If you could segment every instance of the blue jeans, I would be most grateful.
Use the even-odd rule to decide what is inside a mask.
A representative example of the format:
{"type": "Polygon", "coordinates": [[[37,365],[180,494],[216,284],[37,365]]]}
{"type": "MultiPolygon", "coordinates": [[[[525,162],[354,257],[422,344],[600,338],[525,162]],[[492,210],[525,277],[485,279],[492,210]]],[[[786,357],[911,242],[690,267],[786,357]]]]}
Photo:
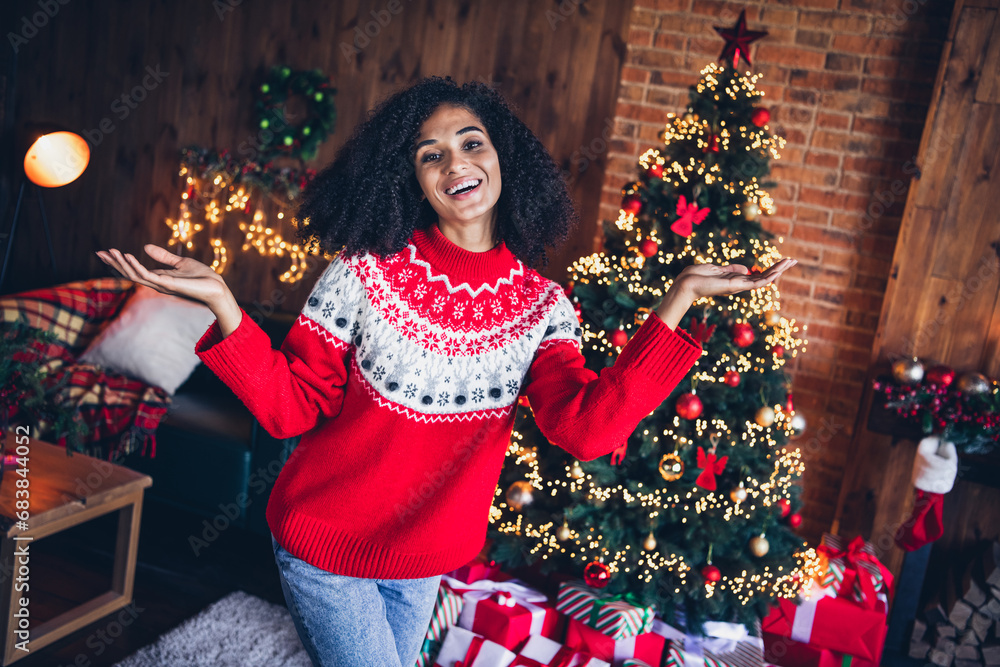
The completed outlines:
{"type": "Polygon", "coordinates": [[[319,667],[411,667],[415,664],[431,619],[441,576],[415,579],[368,579],[338,575],[316,567],[292,555],[279,544],[272,534],[272,545],[286,603],[300,638],[314,664],[319,667]]]}

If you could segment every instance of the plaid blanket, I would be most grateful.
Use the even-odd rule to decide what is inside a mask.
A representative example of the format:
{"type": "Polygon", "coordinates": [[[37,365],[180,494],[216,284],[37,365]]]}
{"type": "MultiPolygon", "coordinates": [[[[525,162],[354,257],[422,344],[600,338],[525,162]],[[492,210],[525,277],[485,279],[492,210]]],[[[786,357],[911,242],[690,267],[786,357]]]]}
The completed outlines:
{"type": "Polygon", "coordinates": [[[119,312],[133,290],[134,283],[118,278],[98,278],[0,297],[0,311],[3,323],[25,318],[30,327],[54,333],[58,341],[41,350],[54,382],[65,381],[67,398],[76,406],[89,430],[85,443],[87,455],[114,461],[142,447],[142,453],[155,457],[155,431],[170,405],[170,397],[161,389],[96,366],[75,361],[95,337],[119,312]]]}

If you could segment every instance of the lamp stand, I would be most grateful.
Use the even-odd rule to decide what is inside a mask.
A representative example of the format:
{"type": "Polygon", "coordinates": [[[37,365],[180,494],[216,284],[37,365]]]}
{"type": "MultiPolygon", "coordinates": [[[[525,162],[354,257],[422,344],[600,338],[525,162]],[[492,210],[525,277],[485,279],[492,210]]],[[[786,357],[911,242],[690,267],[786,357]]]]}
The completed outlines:
{"type": "MultiPolygon", "coordinates": [[[[6,274],[10,255],[13,244],[23,197],[27,184],[27,178],[23,178],[19,190],[15,206],[13,219],[7,237],[7,242],[2,267],[0,271],[0,294],[2,294],[2,288],[6,274]]],[[[50,259],[50,263],[54,281],[57,275],[54,254],[50,230],[42,198],[42,192],[38,190],[38,203],[50,259]]]]}

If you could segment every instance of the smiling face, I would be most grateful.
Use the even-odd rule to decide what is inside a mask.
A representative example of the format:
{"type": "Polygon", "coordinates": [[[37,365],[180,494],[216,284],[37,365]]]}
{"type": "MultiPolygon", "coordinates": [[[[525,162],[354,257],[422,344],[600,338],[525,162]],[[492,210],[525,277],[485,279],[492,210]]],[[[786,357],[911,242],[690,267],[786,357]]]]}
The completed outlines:
{"type": "Polygon", "coordinates": [[[415,168],[417,179],[426,197],[439,217],[439,224],[463,228],[480,227],[491,235],[495,227],[496,206],[501,192],[501,179],[498,155],[481,120],[467,109],[443,104],[421,126],[416,142],[415,168]]]}

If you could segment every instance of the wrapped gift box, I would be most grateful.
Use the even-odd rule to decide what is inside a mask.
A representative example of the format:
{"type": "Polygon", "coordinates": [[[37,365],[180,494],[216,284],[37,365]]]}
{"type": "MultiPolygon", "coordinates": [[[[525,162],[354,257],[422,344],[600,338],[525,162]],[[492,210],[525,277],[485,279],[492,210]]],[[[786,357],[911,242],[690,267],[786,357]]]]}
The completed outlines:
{"type": "Polygon", "coordinates": [[[821,561],[821,574],[817,582],[821,587],[830,589],[839,596],[851,599],[867,609],[886,611],[893,584],[893,578],[890,572],[878,559],[873,545],[859,537],[847,544],[838,536],[826,532],[817,551],[821,561]]]}
{"type": "Polygon", "coordinates": [[[464,603],[461,593],[454,590],[443,580],[439,588],[437,598],[425,640],[438,641],[442,639],[447,629],[458,623],[464,603]]]}
{"type": "Polygon", "coordinates": [[[705,665],[711,667],[761,667],[764,663],[764,651],[763,642],[760,638],[751,636],[743,624],[710,621],[702,624],[702,635],[684,635],[681,631],[671,628],[670,644],[664,663],[665,667],[701,667],[705,665]]]}
{"type": "Polygon", "coordinates": [[[436,657],[441,644],[440,641],[425,639],[417,658],[415,667],[431,667],[434,663],[436,657]]]}
{"type": "Polygon", "coordinates": [[[469,562],[446,575],[455,580],[465,583],[470,583],[485,579],[501,580],[510,578],[510,576],[502,572],[499,565],[495,561],[487,559],[481,554],[469,562]]]}
{"type": "Polygon", "coordinates": [[[562,641],[566,620],[544,594],[528,587],[518,580],[497,581],[484,580],[463,584],[446,576],[441,579],[463,596],[463,604],[457,625],[483,636],[511,650],[518,650],[531,635],[539,635],[558,641],[562,641]]]}
{"type": "Polygon", "coordinates": [[[611,667],[608,662],[581,652],[576,651],[557,642],[542,636],[531,636],[510,667],[611,667]]]}
{"type": "Polygon", "coordinates": [[[453,626],[448,630],[437,657],[434,663],[434,667],[509,667],[517,655],[500,645],[459,626],[453,626]]]}
{"type": "Polygon", "coordinates": [[[664,654],[672,629],[657,618],[650,624],[650,631],[635,636],[622,639],[615,639],[575,619],[568,619],[565,644],[572,649],[590,654],[597,658],[610,662],[616,667],[620,667],[627,658],[639,659],[653,665],[659,665],[664,654]]]}
{"type": "Polygon", "coordinates": [[[777,651],[774,647],[778,645],[790,647],[793,643],[808,644],[818,650],[827,650],[849,655],[875,664],[879,663],[886,635],[886,615],[884,610],[868,610],[852,599],[835,596],[830,588],[820,588],[816,584],[811,590],[808,598],[800,606],[789,600],[780,600],[763,622],[762,628],[766,645],[771,647],[768,651],[774,658],[768,657],[781,665],[777,651]]]}
{"type": "Polygon", "coordinates": [[[811,645],[798,642],[766,632],[764,632],[765,655],[766,659],[774,664],[789,667],[843,667],[848,664],[852,667],[878,667],[878,663],[866,660],[829,650],[821,649],[811,645]]]}
{"type": "Polygon", "coordinates": [[[592,588],[581,581],[573,581],[560,584],[556,605],[557,609],[568,617],[582,622],[614,639],[624,639],[649,632],[653,621],[654,613],[651,608],[636,606],[624,600],[598,596],[592,588]]]}

